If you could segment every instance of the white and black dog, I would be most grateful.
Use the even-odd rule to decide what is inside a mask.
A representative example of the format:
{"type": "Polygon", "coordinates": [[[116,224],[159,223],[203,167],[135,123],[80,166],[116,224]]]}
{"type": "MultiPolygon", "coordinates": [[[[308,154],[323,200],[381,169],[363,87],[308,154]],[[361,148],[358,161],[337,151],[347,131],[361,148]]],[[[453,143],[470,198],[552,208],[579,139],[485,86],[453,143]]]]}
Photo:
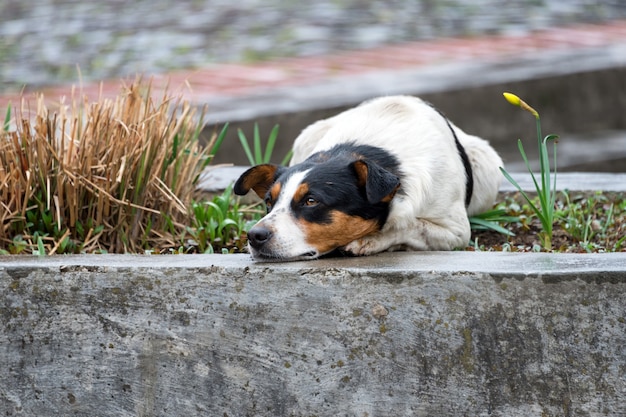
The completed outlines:
{"type": "Polygon", "coordinates": [[[392,96],[374,99],[330,118],[316,122],[304,129],[295,141],[290,167],[265,164],[252,167],[240,176],[234,187],[235,194],[245,195],[251,189],[266,202],[268,213],[248,233],[250,252],[255,260],[268,261],[313,259],[337,249],[356,255],[367,255],[389,250],[450,250],[467,245],[471,236],[468,216],[489,210],[495,202],[502,175],[499,170],[502,160],[487,141],[463,132],[429,104],[415,97],[392,96]]]}

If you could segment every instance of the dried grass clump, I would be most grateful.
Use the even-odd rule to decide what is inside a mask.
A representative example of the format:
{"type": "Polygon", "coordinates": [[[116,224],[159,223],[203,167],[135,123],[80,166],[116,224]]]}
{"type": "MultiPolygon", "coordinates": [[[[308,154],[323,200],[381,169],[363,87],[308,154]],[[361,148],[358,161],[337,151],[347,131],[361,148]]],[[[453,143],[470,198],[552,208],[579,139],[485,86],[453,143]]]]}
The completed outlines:
{"type": "Polygon", "coordinates": [[[209,150],[211,145],[204,147],[197,141],[203,124],[204,111],[199,115],[194,107],[166,93],[158,104],[151,97],[150,85],[145,86],[135,83],[122,89],[122,93],[114,100],[102,99],[93,103],[72,99],[71,105],[62,105],[58,113],[52,114],[46,107],[43,96],[38,97],[35,118],[22,117],[28,108],[25,102],[14,115],[15,129],[0,129],[0,249],[11,253],[43,251],[48,254],[87,252],[134,253],[179,245],[189,220],[189,207],[199,174],[210,160],[209,150]]]}

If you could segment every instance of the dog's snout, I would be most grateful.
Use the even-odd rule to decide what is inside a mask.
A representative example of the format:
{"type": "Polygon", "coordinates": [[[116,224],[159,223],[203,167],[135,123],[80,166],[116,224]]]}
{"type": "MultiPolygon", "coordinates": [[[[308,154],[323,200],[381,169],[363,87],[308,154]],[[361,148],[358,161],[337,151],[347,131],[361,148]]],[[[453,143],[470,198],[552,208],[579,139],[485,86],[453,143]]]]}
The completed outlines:
{"type": "Polygon", "coordinates": [[[248,233],[248,240],[251,246],[257,249],[264,245],[268,241],[269,241],[273,234],[272,231],[264,227],[258,226],[252,228],[248,233]]]}

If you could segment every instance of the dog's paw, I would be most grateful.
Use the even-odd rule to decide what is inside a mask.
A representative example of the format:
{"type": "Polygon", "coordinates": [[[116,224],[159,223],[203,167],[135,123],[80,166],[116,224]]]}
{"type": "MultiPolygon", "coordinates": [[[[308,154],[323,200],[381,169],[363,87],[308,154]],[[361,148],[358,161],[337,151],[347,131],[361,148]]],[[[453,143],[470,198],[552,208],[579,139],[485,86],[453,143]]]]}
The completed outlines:
{"type": "Polygon", "coordinates": [[[347,245],[343,249],[344,251],[356,256],[365,256],[377,253],[386,249],[381,243],[380,239],[373,237],[364,237],[353,241],[347,245]]]}

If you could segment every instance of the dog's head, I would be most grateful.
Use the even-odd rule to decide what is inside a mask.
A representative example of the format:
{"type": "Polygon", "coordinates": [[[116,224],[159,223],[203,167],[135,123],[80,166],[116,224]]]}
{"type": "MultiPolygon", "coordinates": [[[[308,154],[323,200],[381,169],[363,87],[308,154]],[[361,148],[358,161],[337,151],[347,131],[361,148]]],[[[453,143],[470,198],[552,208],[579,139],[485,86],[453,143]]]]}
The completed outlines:
{"type": "Polygon", "coordinates": [[[316,154],[300,164],[287,168],[269,164],[255,166],[243,173],[234,186],[235,194],[244,195],[251,189],[266,202],[268,213],[248,232],[249,248],[254,259],[268,261],[313,259],[346,245],[354,240],[379,230],[386,221],[389,211],[389,205],[400,185],[399,177],[376,163],[351,152],[349,158],[338,157],[330,151],[316,154]]]}

